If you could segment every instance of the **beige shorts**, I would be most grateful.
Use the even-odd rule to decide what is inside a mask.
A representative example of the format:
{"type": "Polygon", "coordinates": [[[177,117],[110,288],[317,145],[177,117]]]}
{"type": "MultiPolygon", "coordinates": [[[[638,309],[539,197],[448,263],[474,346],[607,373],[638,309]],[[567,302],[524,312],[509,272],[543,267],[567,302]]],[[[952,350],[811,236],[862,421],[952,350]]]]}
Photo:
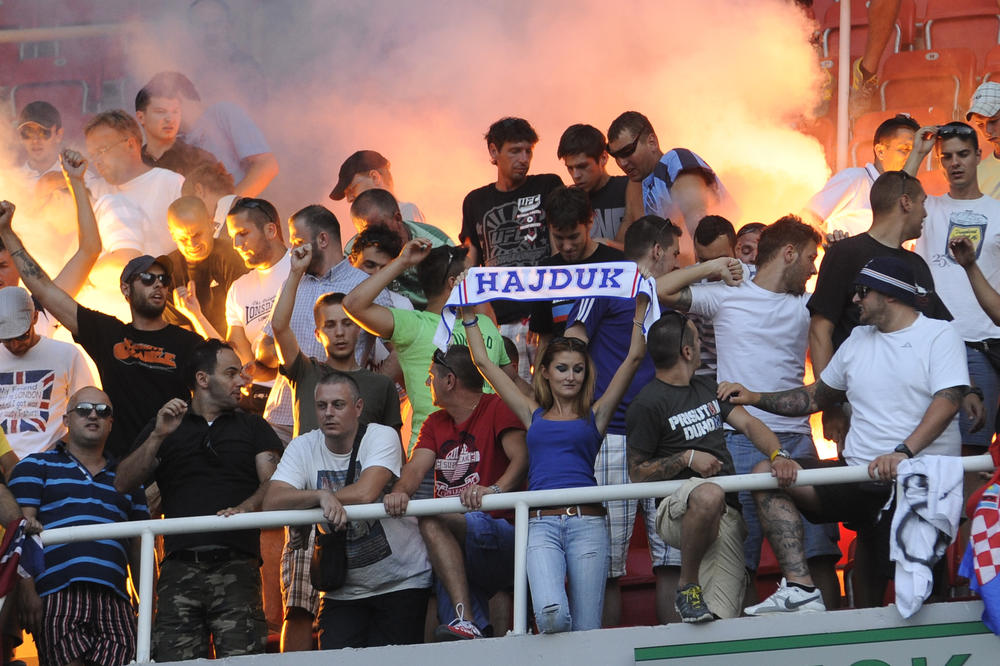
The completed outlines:
{"type": "MultiPolygon", "coordinates": [[[[706,553],[700,565],[698,579],[703,591],[703,597],[710,610],[721,618],[738,617],[742,612],[747,574],[744,561],[743,544],[748,532],[745,523],[739,512],[726,504],[720,524],[718,536],[706,553]]],[[[699,478],[691,478],[673,494],[667,497],[659,505],[656,520],[656,529],[665,543],[681,550],[682,562],[685,555],[682,540],[682,519],[687,511],[689,496],[697,486],[711,481],[699,478]]]]}

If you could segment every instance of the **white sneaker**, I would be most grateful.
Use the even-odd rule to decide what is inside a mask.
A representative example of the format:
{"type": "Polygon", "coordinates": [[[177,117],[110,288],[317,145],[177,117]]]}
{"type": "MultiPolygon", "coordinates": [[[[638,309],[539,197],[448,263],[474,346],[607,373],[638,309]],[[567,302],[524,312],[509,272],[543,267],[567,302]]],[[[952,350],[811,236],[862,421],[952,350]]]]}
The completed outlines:
{"type": "Polygon", "coordinates": [[[458,603],[456,606],[456,619],[447,625],[441,625],[436,628],[435,635],[438,641],[448,641],[478,639],[483,637],[478,627],[472,622],[464,618],[464,604],[458,603]]]}
{"type": "Polygon", "coordinates": [[[749,616],[754,616],[772,613],[820,612],[826,610],[819,588],[809,592],[798,587],[786,585],[786,581],[783,577],[775,593],[760,603],[746,608],[744,612],[749,616]]]}

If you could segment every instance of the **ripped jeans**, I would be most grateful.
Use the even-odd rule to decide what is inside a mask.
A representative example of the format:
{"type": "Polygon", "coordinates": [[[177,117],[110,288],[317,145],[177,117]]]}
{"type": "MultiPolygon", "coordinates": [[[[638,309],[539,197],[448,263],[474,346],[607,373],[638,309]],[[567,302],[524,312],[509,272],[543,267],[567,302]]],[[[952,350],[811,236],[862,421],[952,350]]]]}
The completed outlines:
{"type": "Polygon", "coordinates": [[[550,516],[534,517],[529,520],[527,552],[527,573],[536,623],[539,631],[543,633],[597,629],[601,627],[605,587],[610,558],[609,539],[606,516],[550,516]]]}

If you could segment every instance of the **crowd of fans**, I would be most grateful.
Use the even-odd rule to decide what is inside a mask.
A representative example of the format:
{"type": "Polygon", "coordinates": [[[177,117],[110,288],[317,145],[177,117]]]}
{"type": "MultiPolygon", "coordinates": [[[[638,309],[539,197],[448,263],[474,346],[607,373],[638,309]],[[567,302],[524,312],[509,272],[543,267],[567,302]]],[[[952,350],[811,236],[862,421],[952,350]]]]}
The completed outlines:
{"type": "MultiPolygon", "coordinates": [[[[16,125],[26,153],[21,175],[47,193],[65,191],[77,215],[78,248],[53,279],[32,256],[11,203],[0,203],[0,414],[1,521],[26,518],[28,530],[129,520],[320,507],[327,521],[315,530],[288,529],[281,563],[284,618],[282,649],[325,649],[478,638],[503,632],[509,608],[502,603],[513,584],[513,516],[481,508],[486,494],[681,479],[684,487],[666,498],[531,508],[527,566],[536,629],[544,633],[614,626],[622,616],[620,588],[637,510],[646,522],[660,621],[701,622],[747,614],[816,611],[840,607],[838,521],[857,531],[854,605],[881,605],[892,573],[886,503],[900,463],[917,455],[982,453],[992,442],[1000,397],[1000,205],[978,167],[984,152],[1000,157],[1000,84],[984,83],[974,95],[967,123],[923,127],[908,115],[888,119],[875,133],[873,163],[835,175],[799,216],[734,228],[738,205],[707,161],[686,147],[664,151],[648,118],[632,110],[619,115],[605,133],[590,125],[571,125],[557,143],[570,178],[529,172],[538,135],[524,118],[502,117],[484,135],[497,178],[465,196],[458,242],[396,196],[388,158],[363,149],[345,159],[330,198],[348,200],[357,236],[344,240],[339,220],[324,205],[310,204],[283,220],[263,195],[279,167],[263,135],[243,108],[227,102],[205,106],[189,78],[161,71],[140,90],[133,109],[100,112],[85,125],[85,154],[63,147],[59,110],[40,100],[21,108],[16,125]],[[446,349],[434,343],[444,309],[469,268],[577,266],[632,261],[653,281],[662,316],[646,329],[651,296],[500,300],[461,309],[446,349]],[[311,585],[311,560],[317,535],[346,530],[347,572],[343,585],[320,593],[311,585]],[[75,297],[97,267],[117,274],[130,321],[82,306],[75,297]],[[867,465],[870,482],[816,487],[791,485],[802,468],[867,465]],[[758,601],[752,585],[767,538],[785,575],[775,595],[758,601]],[[755,471],[775,475],[779,490],[725,494],[712,477],[755,471]],[[459,497],[467,512],[414,518],[405,514],[410,498],[459,497]],[[948,177],[949,194],[928,198],[915,174],[932,149],[948,177]],[[807,415],[819,411],[839,459],[820,461],[807,415]],[[349,522],[343,506],[382,502],[390,518],[349,522]],[[812,294],[807,292],[827,231],[849,231],[826,249],[812,294]],[[425,637],[426,613],[435,613],[437,629],[425,637]],[[51,339],[61,326],[78,345],[51,339]],[[816,381],[804,385],[808,354],[816,381]],[[625,175],[608,173],[610,157],[625,175]]],[[[166,661],[261,652],[267,639],[262,603],[258,530],[167,535],[158,569],[152,658],[166,661]]],[[[125,664],[135,656],[135,622],[125,577],[139,573],[133,543],[109,541],[46,547],[44,573],[23,581],[4,608],[5,646],[25,628],[33,632],[43,664],[125,664]]]]}

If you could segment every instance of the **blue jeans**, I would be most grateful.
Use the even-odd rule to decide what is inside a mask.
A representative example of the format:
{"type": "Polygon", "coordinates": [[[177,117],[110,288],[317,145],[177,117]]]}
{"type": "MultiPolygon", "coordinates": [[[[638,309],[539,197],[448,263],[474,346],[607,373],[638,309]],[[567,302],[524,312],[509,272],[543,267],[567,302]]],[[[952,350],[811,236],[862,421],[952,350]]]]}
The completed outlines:
{"type": "Polygon", "coordinates": [[[536,623],[540,632],[545,633],[594,629],[601,627],[605,585],[610,561],[608,529],[605,516],[572,516],[561,515],[536,517],[529,519],[527,554],[527,572],[536,623]]]}
{"type": "MultiPolygon", "coordinates": [[[[514,542],[514,526],[505,519],[493,517],[481,511],[465,513],[466,535],[464,547],[464,558],[469,597],[473,607],[465,610],[465,619],[472,621],[481,631],[490,624],[489,599],[499,591],[513,586],[514,542]]],[[[454,604],[443,584],[435,576],[435,591],[437,599],[439,621],[446,624],[456,617],[454,604]]]]}
{"type": "MultiPolygon", "coordinates": [[[[763,535],[755,504],[750,491],[741,491],[738,496],[742,506],[742,514],[747,526],[748,535],[744,543],[745,564],[749,570],[756,571],[759,566],[763,535]]],[[[841,553],[837,543],[839,539],[839,529],[837,524],[818,524],[812,523],[803,518],[804,542],[806,558],[812,558],[825,555],[834,555],[839,558],[841,553]]],[[[749,474],[757,463],[767,460],[766,456],[757,449],[747,437],[739,433],[726,430],[726,445],[733,458],[736,474],[749,474]]],[[[795,433],[776,433],[782,447],[788,451],[793,458],[818,458],[811,435],[795,433]]]]}
{"type": "Polygon", "coordinates": [[[971,379],[976,386],[983,390],[984,395],[985,423],[982,429],[974,433],[968,432],[971,422],[965,414],[960,412],[959,421],[962,444],[986,448],[990,445],[995,431],[998,406],[998,399],[1000,399],[1000,384],[996,371],[983,352],[966,347],[968,368],[971,379]]]}

